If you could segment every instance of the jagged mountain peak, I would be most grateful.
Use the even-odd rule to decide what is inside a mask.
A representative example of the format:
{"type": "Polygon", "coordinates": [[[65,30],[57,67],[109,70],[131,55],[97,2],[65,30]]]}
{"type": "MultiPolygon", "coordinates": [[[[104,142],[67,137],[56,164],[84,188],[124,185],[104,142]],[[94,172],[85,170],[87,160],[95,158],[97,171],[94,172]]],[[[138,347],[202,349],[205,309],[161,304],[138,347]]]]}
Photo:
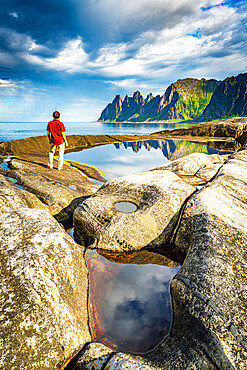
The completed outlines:
{"type": "MultiPolygon", "coordinates": [[[[155,121],[181,120],[210,119],[218,118],[214,111],[218,109],[219,117],[236,114],[234,115],[240,115],[247,114],[247,90],[246,85],[247,73],[234,77],[228,78],[221,82],[214,79],[208,80],[204,78],[199,79],[191,78],[179,79],[168,87],[162,96],[154,96],[150,91],[145,100],[139,90],[134,92],[133,97],[126,95],[123,102],[118,94],[114,99],[103,111],[100,117],[99,121],[114,121],[118,122],[125,121],[130,121],[139,122],[152,120],[155,121]],[[228,99],[227,108],[223,109],[218,108],[227,95],[228,99]]],[[[223,107],[227,106],[223,102],[223,107]]]]}
{"type": "Polygon", "coordinates": [[[121,98],[121,96],[120,95],[116,95],[113,101],[113,102],[117,102],[122,101],[121,98]]]}
{"type": "Polygon", "coordinates": [[[247,116],[247,73],[242,73],[237,76],[227,77],[224,81],[223,80],[215,91],[210,102],[203,112],[202,117],[203,120],[208,120],[228,117],[231,116],[247,116]]]}
{"type": "Polygon", "coordinates": [[[147,96],[145,100],[145,103],[147,103],[153,99],[154,99],[153,94],[150,92],[147,96]]]}
{"type": "Polygon", "coordinates": [[[140,92],[137,90],[138,91],[134,92],[133,97],[134,98],[142,96],[140,92]]]}

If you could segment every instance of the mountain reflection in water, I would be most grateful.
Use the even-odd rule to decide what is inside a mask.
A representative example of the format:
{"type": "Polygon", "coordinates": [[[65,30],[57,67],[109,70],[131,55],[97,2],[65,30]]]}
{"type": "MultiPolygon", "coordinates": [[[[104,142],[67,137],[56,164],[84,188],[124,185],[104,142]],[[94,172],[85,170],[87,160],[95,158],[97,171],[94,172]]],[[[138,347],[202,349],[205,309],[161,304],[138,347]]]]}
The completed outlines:
{"type": "Polygon", "coordinates": [[[209,154],[228,154],[228,151],[223,151],[200,144],[181,140],[161,140],[150,140],[118,143],[103,145],[73,153],[68,153],[65,155],[65,159],[79,162],[94,166],[105,174],[107,178],[113,179],[122,176],[148,171],[153,168],[192,153],[199,152],[209,154]]]}
{"type": "Polygon", "coordinates": [[[168,140],[170,139],[165,140],[159,139],[161,140],[148,140],[132,142],[114,143],[113,145],[119,150],[122,144],[125,149],[130,148],[137,154],[143,147],[150,152],[151,148],[155,149],[160,149],[165,157],[170,160],[173,160],[188,154],[196,152],[204,153],[209,154],[228,154],[231,152],[214,148],[201,144],[191,142],[182,140],[168,140]]]}
{"type": "MultiPolygon", "coordinates": [[[[94,250],[87,250],[86,255],[86,260],[89,272],[91,328],[95,341],[103,343],[115,350],[124,351],[137,354],[140,353],[145,353],[155,348],[168,334],[170,330],[172,319],[172,311],[170,295],[170,281],[179,269],[178,265],[165,257],[161,256],[158,259],[159,265],[154,264],[127,264],[111,262],[102,256],[94,250]],[[161,257],[166,266],[160,265],[161,257]]],[[[138,252],[133,253],[136,262],[137,260],[138,252]]]]}

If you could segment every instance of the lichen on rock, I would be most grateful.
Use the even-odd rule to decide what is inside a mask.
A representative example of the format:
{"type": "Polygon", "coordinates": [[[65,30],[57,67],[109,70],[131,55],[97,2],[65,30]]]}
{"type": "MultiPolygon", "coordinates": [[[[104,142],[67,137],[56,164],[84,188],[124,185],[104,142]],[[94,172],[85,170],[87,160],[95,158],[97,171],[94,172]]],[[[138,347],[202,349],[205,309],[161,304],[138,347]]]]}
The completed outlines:
{"type": "Polygon", "coordinates": [[[2,369],[22,370],[63,368],[66,364],[91,338],[88,326],[87,305],[87,293],[88,281],[83,248],[77,245],[72,239],[54,219],[51,215],[44,211],[29,209],[23,209],[0,215],[0,236],[1,240],[0,255],[0,269],[1,277],[0,282],[1,296],[0,303],[1,309],[0,324],[0,365],[2,369]]]}

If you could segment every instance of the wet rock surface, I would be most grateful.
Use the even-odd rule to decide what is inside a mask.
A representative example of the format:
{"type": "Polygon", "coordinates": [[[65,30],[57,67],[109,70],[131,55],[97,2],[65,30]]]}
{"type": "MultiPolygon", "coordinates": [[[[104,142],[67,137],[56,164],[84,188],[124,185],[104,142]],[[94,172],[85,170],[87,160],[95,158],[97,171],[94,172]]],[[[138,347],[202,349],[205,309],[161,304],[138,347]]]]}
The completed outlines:
{"type": "Polygon", "coordinates": [[[67,227],[72,226],[72,221],[74,209],[89,195],[93,194],[100,186],[90,181],[75,169],[65,165],[62,171],[57,171],[57,169],[47,169],[46,162],[46,158],[27,160],[23,159],[11,158],[8,163],[9,168],[5,172],[5,176],[8,176],[16,180],[18,184],[22,186],[23,190],[18,189],[16,185],[12,183],[9,188],[18,196],[26,199],[26,205],[22,202],[12,199],[15,209],[23,208],[27,207],[45,209],[50,213],[55,216],[58,221],[62,223],[67,227]]]}
{"type": "Polygon", "coordinates": [[[145,247],[158,247],[167,243],[177,222],[180,210],[184,202],[195,190],[195,188],[181,180],[178,176],[170,171],[151,171],[144,173],[135,175],[127,176],[110,181],[100,188],[94,195],[83,202],[74,212],[74,238],[79,242],[88,244],[93,241],[98,248],[119,251],[127,251],[141,249],[145,247]],[[137,211],[130,213],[118,212],[113,205],[117,202],[131,202],[137,205],[137,211]]]}
{"type": "Polygon", "coordinates": [[[100,182],[104,183],[108,181],[100,171],[96,168],[95,167],[69,160],[67,160],[66,163],[68,163],[74,167],[82,171],[84,174],[92,179],[96,180],[100,182]]]}
{"type": "MultiPolygon", "coordinates": [[[[29,159],[31,155],[39,159],[43,156],[47,157],[49,150],[50,146],[48,142],[47,136],[37,136],[18,140],[8,141],[0,143],[0,155],[15,155],[22,158],[29,159]]],[[[121,142],[143,140],[150,138],[150,135],[67,135],[67,140],[69,145],[66,149],[66,152],[71,152],[80,151],[84,149],[91,148],[99,145],[103,145],[112,143],[121,142]]]]}
{"type": "Polygon", "coordinates": [[[84,250],[73,241],[50,215],[45,211],[26,209],[0,215],[1,261],[1,277],[0,282],[1,288],[0,347],[0,367],[4,369],[48,369],[63,368],[66,364],[91,338],[88,327],[87,302],[87,292],[88,286],[87,271],[83,256],[84,250]]]}
{"type": "Polygon", "coordinates": [[[169,259],[169,252],[171,252],[171,247],[167,245],[167,249],[163,248],[159,250],[157,248],[153,250],[140,250],[128,253],[104,250],[97,250],[97,252],[108,260],[113,262],[127,264],[139,264],[143,265],[148,264],[152,264],[171,267],[180,266],[180,264],[177,260],[175,263],[175,255],[171,253],[169,259]]]}
{"type": "Polygon", "coordinates": [[[17,179],[22,186],[29,191],[37,195],[46,203],[53,207],[53,215],[55,213],[75,198],[79,196],[83,196],[91,194],[99,188],[99,185],[92,183],[75,170],[65,165],[62,171],[58,171],[55,169],[47,169],[46,166],[41,166],[36,163],[30,163],[20,159],[12,159],[9,166],[10,168],[9,175],[17,179]],[[74,185],[75,190],[71,189],[71,185],[74,185]]]}

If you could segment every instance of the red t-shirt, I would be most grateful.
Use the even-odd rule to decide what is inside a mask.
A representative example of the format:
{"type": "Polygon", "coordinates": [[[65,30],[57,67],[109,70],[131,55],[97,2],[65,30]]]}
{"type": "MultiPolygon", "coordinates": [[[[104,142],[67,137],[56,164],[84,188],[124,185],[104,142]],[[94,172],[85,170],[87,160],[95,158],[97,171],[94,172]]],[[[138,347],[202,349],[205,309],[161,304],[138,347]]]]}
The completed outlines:
{"type": "Polygon", "coordinates": [[[47,126],[47,131],[51,133],[51,135],[52,143],[55,145],[59,145],[63,143],[64,141],[62,134],[62,132],[66,131],[63,123],[58,120],[54,119],[54,120],[49,122],[47,126]]]}

